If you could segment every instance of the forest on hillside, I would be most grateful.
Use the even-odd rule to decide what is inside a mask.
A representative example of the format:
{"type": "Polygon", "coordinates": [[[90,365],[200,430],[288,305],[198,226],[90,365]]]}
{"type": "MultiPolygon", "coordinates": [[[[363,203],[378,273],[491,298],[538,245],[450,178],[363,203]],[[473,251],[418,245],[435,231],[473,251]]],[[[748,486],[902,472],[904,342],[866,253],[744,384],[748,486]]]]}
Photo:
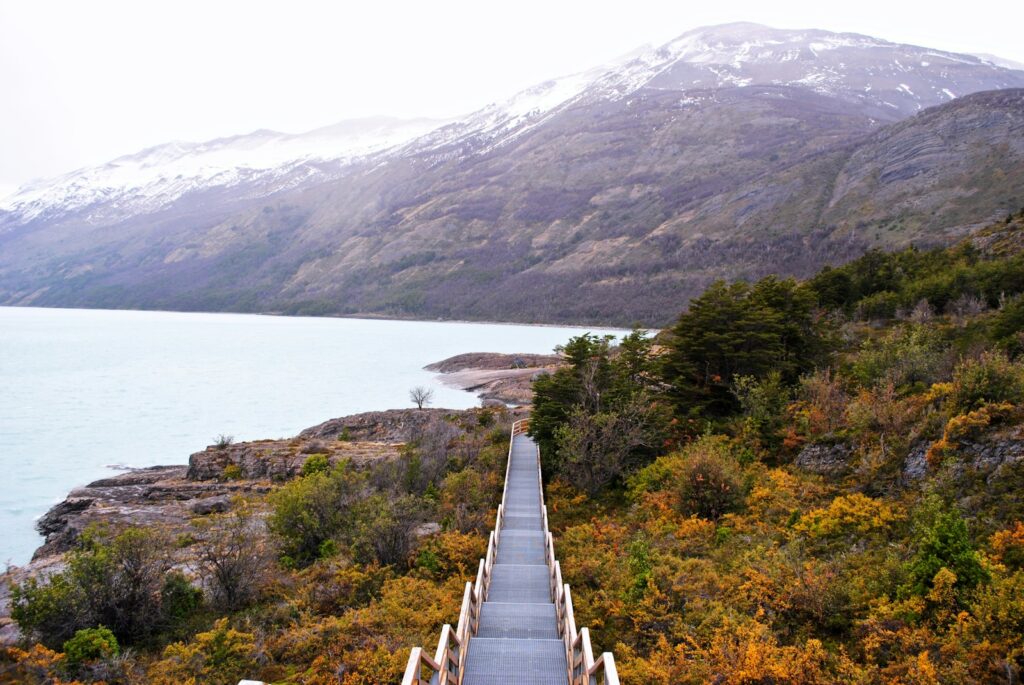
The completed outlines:
{"type": "MultiPolygon", "coordinates": [[[[541,444],[548,510],[564,578],[572,587],[577,624],[590,626],[596,649],[614,651],[622,682],[639,684],[1018,683],[1024,673],[1024,391],[1024,211],[947,249],[868,252],[845,266],[824,269],[806,281],[776,278],[711,284],[666,331],[652,338],[637,331],[619,343],[586,334],[566,342],[563,368],[535,380],[530,432],[541,444]]],[[[196,517],[192,533],[170,537],[161,530],[89,530],[60,573],[14,590],[14,617],[29,639],[0,653],[0,680],[34,683],[231,683],[243,677],[278,683],[398,683],[411,645],[432,645],[441,624],[457,620],[461,590],[475,572],[499,500],[511,415],[485,408],[444,416],[406,445],[398,459],[360,468],[311,452],[298,477],[268,486],[269,493],[236,501],[229,511],[196,517]],[[205,581],[171,567],[169,557],[187,549],[205,581]]]]}

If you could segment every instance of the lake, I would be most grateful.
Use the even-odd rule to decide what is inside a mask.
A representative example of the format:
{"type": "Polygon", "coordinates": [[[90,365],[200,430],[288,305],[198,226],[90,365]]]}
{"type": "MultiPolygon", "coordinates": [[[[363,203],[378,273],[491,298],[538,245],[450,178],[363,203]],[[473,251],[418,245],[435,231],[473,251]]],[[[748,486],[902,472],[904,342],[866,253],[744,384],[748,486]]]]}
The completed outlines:
{"type": "Polygon", "coordinates": [[[287,437],[329,418],[361,412],[411,406],[407,391],[418,384],[433,388],[436,407],[467,408],[479,404],[475,395],[441,385],[424,365],[464,352],[545,353],[581,332],[622,333],[614,330],[496,324],[290,317],[247,315],[0,307],[0,466],[7,484],[0,491],[0,561],[24,564],[42,540],[34,529],[35,520],[76,486],[114,474],[118,468],[182,463],[222,434],[241,440],[287,437]]]}

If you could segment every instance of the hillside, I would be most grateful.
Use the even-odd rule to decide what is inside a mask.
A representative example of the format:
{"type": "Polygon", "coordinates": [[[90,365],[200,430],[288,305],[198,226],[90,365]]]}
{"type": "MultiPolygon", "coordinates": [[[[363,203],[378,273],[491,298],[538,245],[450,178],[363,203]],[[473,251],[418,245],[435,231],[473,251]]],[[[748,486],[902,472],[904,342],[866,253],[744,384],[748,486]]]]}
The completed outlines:
{"type": "Polygon", "coordinates": [[[111,165],[147,169],[145,187],[125,186],[111,170],[85,170],[14,195],[0,211],[0,304],[216,310],[660,324],[715,277],[757,277],[769,270],[807,276],[823,263],[847,260],[869,245],[941,244],[1024,202],[1020,140],[1024,74],[978,58],[853,35],[737,24],[695,30],[657,48],[525,91],[454,122],[372,122],[297,141],[266,133],[184,149],[156,149],[111,165]]]}
{"type": "MultiPolygon", "coordinates": [[[[563,579],[571,585],[577,623],[589,625],[596,649],[613,651],[623,682],[650,685],[767,682],[779,685],[969,683],[1015,684],[1024,672],[1024,422],[1024,218],[1021,211],[946,249],[867,252],[843,267],[824,269],[805,282],[768,277],[755,283],[715,282],[657,340],[630,334],[615,348],[591,334],[567,340],[559,366],[534,380],[530,432],[540,445],[548,510],[563,579]]],[[[11,618],[0,637],[26,639],[0,650],[0,682],[210,683],[229,685],[244,677],[297,685],[398,683],[413,645],[436,639],[439,625],[455,621],[466,581],[474,579],[501,493],[511,420],[523,416],[500,409],[411,409],[335,418],[290,439],[214,445],[191,456],[189,467],[158,467],[99,481],[74,492],[39,523],[49,537],[32,568],[9,573],[11,618]],[[30,580],[30,570],[56,574],[30,580]]],[[[451,370],[482,362],[476,354],[442,363],[451,370]]]]}

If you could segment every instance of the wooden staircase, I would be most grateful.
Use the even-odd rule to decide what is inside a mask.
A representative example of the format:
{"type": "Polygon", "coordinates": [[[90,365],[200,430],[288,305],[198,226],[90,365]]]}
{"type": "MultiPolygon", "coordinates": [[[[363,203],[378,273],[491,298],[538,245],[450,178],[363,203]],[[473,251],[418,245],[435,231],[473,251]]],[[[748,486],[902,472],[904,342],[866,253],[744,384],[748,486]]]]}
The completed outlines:
{"type": "Polygon", "coordinates": [[[539,454],[536,444],[526,434],[527,420],[513,424],[502,502],[499,506],[495,528],[490,534],[486,558],[481,560],[475,583],[467,583],[457,627],[443,626],[434,658],[414,646],[401,685],[494,685],[510,683],[521,685],[619,685],[613,654],[605,653],[595,660],[587,628],[577,631],[569,586],[563,583],[544,506],[539,454]]]}

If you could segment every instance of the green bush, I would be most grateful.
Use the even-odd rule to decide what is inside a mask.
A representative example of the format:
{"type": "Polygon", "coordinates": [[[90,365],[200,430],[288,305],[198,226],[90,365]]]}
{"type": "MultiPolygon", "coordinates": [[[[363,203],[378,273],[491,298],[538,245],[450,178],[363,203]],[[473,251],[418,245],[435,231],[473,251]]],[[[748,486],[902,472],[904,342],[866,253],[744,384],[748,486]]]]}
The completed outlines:
{"type": "Polygon", "coordinates": [[[868,296],[860,300],[857,306],[857,312],[858,318],[865,319],[890,319],[894,317],[897,309],[901,303],[900,297],[897,293],[889,291],[882,291],[868,296]]]}
{"type": "Polygon", "coordinates": [[[270,497],[273,510],[268,520],[269,529],[278,536],[282,543],[282,554],[298,567],[307,566],[325,554],[337,549],[336,545],[325,543],[350,534],[353,527],[353,506],[364,497],[364,477],[352,469],[347,462],[340,462],[331,471],[315,473],[288,483],[270,497]]]}
{"type": "Polygon", "coordinates": [[[934,328],[920,325],[907,325],[895,328],[879,340],[870,340],[865,342],[853,362],[853,374],[863,386],[868,387],[890,382],[897,388],[905,390],[924,387],[943,379],[948,372],[948,364],[944,341],[941,336],[934,328]]]}
{"type": "Polygon", "coordinates": [[[988,580],[990,575],[982,562],[979,554],[973,547],[966,524],[956,507],[947,505],[937,497],[933,496],[926,499],[915,512],[914,541],[916,552],[908,567],[913,592],[924,595],[930,588],[937,573],[944,568],[953,572],[957,578],[955,587],[961,591],[971,589],[988,580]]]}
{"type": "Polygon", "coordinates": [[[330,467],[330,463],[328,457],[324,454],[317,453],[309,456],[303,464],[301,471],[301,476],[307,476],[318,473],[326,472],[330,467]]]}
{"type": "Polygon", "coordinates": [[[1024,364],[1012,361],[1002,351],[987,351],[977,358],[963,360],[954,371],[953,388],[950,398],[950,409],[956,414],[961,414],[977,409],[986,404],[1006,402],[1016,404],[1024,403],[1024,364]]]}
{"type": "Polygon", "coordinates": [[[1016,356],[1024,352],[1024,295],[1008,302],[994,315],[990,324],[989,334],[990,338],[1011,354],[1016,356]]]}
{"type": "Polygon", "coordinates": [[[781,432],[787,406],[791,398],[791,390],[783,382],[781,374],[777,371],[770,371],[765,377],[758,379],[752,376],[739,376],[734,379],[733,393],[739,401],[744,415],[747,428],[765,448],[776,449],[782,444],[781,432]]]}
{"type": "Polygon", "coordinates": [[[75,667],[85,662],[119,656],[120,650],[116,636],[108,629],[102,625],[95,628],[89,628],[78,630],[73,637],[65,642],[62,649],[69,665],[75,667]]]}
{"type": "Polygon", "coordinates": [[[42,582],[33,579],[12,589],[12,616],[26,634],[55,648],[72,637],[77,630],[105,624],[123,643],[143,641],[162,628],[166,621],[161,592],[170,561],[167,552],[172,545],[171,541],[148,529],[129,529],[110,539],[92,530],[84,532],[78,548],[69,554],[67,568],[42,582]]]}
{"type": "Polygon", "coordinates": [[[202,607],[203,594],[201,590],[193,585],[183,573],[176,571],[171,571],[165,578],[161,592],[161,603],[165,618],[169,629],[174,631],[180,626],[188,621],[202,607]]]}

